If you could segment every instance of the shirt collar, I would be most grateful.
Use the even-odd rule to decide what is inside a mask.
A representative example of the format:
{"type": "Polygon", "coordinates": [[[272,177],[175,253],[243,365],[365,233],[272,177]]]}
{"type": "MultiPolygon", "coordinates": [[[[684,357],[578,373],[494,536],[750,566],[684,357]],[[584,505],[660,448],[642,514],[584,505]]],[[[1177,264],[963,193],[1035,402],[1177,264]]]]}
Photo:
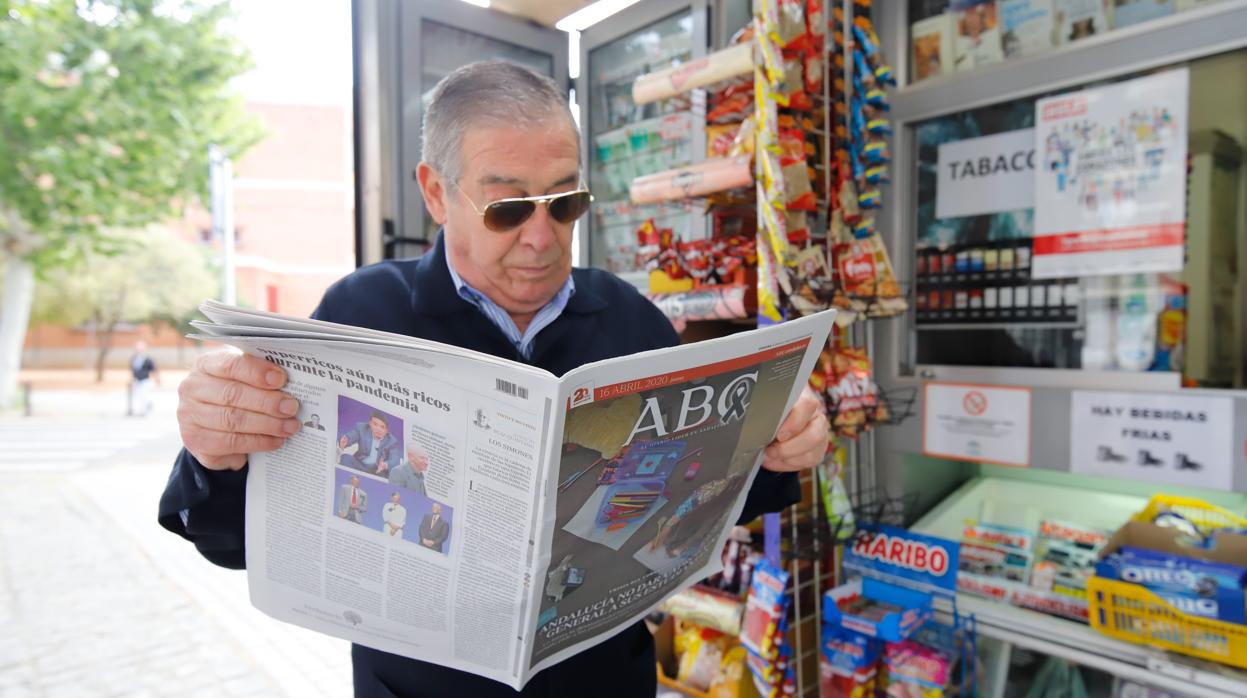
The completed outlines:
{"type": "MultiPolygon", "coordinates": [[[[466,282],[455,270],[449,259],[448,249],[443,246],[443,253],[447,270],[458,295],[466,301],[476,304],[484,300],[494,303],[489,298],[466,282]]],[[[576,291],[573,275],[569,274],[564,284],[551,300],[565,293],[569,299],[575,295],[576,291]]]]}
{"type": "MultiPolygon", "coordinates": [[[[411,299],[412,309],[416,314],[430,317],[454,315],[474,307],[474,303],[463,299],[458,293],[458,286],[454,283],[445,250],[444,230],[439,230],[430,249],[411,267],[411,299]]],[[[569,299],[565,311],[578,314],[591,314],[607,309],[607,303],[597,292],[593,283],[585,284],[575,285],[576,291],[569,299]]],[[[593,281],[583,276],[593,272],[585,269],[573,269],[569,280],[581,274],[583,281],[593,281]]]]}

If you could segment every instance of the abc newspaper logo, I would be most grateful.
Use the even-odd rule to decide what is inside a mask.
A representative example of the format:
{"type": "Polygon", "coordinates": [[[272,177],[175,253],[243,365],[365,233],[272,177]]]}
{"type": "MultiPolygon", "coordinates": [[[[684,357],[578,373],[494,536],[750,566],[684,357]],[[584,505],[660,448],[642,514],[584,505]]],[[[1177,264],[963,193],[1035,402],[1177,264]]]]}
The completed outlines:
{"type": "Polygon", "coordinates": [[[863,558],[869,559],[941,578],[949,571],[949,556],[947,551],[942,547],[915,540],[893,536],[883,533],[864,533],[858,537],[853,546],[853,553],[863,558]]]}
{"type": "Polygon", "coordinates": [[[574,388],[571,399],[570,407],[574,408],[581,405],[589,403],[594,401],[594,389],[595,387],[593,383],[586,383],[574,388]]]}

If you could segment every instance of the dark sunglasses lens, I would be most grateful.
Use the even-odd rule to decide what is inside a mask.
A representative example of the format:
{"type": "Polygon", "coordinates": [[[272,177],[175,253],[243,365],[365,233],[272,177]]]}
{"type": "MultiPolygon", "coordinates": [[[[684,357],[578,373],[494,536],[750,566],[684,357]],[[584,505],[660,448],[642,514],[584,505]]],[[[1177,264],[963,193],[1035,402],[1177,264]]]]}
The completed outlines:
{"type": "Polygon", "coordinates": [[[486,227],[495,232],[504,232],[519,226],[535,212],[536,203],[529,201],[506,201],[493,203],[486,207],[484,221],[486,227]]]}
{"type": "Polygon", "coordinates": [[[549,212],[552,218],[558,222],[564,224],[573,222],[586,212],[590,203],[590,195],[586,192],[574,192],[554,199],[549,202],[549,212]]]}

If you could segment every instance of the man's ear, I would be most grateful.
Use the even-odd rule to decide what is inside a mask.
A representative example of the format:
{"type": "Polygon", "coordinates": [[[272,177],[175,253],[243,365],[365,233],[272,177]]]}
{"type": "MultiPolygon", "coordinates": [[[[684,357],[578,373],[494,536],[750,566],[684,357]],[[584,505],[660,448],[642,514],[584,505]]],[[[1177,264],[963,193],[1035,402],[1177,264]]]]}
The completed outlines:
{"type": "Polygon", "coordinates": [[[448,204],[447,198],[449,194],[442,176],[427,163],[421,161],[417,168],[417,176],[425,206],[433,220],[439,225],[444,225],[447,216],[448,204]]]}

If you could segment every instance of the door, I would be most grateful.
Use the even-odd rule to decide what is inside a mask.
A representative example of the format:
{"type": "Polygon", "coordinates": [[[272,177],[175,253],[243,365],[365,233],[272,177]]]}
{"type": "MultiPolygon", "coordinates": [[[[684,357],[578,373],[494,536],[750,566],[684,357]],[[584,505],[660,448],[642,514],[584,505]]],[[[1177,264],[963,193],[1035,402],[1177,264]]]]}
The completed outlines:
{"type": "Polygon", "coordinates": [[[552,77],[558,85],[567,86],[568,37],[561,31],[541,27],[497,11],[475,7],[458,0],[405,1],[401,0],[353,0],[355,38],[357,259],[360,265],[384,259],[421,255],[432,242],[438,228],[425,210],[415,173],[421,158],[421,123],[425,106],[437,82],[458,67],[474,61],[501,57],[552,77]]]}

